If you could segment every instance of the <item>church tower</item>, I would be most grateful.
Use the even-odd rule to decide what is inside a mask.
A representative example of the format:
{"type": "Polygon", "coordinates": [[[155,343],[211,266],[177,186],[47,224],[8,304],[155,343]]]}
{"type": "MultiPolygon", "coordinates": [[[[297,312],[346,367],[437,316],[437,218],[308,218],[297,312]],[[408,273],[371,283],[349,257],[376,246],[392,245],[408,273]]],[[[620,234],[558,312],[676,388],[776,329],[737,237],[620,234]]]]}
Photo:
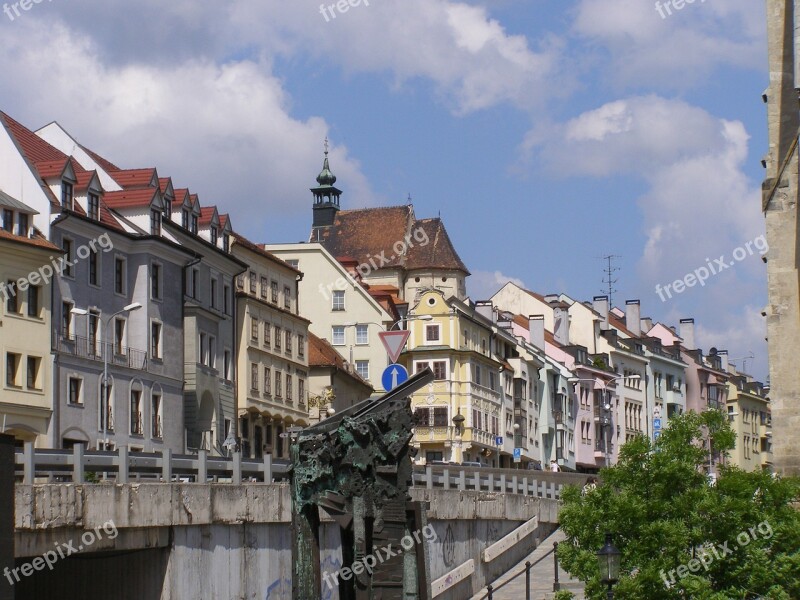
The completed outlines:
{"type": "Polygon", "coordinates": [[[334,186],[337,178],[330,169],[328,156],[329,150],[328,139],[325,138],[325,156],[322,170],[316,179],[319,186],[310,189],[314,196],[313,211],[313,220],[311,241],[318,241],[321,237],[321,229],[332,226],[334,222],[336,215],[340,209],[340,197],[343,192],[334,186]]]}

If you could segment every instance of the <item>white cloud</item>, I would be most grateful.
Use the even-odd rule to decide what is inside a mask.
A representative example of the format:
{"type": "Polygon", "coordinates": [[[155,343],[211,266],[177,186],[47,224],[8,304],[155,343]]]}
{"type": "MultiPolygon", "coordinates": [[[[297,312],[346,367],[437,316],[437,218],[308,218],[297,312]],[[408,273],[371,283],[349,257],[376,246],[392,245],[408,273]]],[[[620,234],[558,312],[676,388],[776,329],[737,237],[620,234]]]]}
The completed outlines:
{"type": "Polygon", "coordinates": [[[493,271],[474,271],[467,280],[468,294],[472,300],[482,300],[490,298],[501,288],[508,282],[512,282],[521,287],[526,288],[525,284],[521,279],[505,274],[498,270],[493,271]]]}

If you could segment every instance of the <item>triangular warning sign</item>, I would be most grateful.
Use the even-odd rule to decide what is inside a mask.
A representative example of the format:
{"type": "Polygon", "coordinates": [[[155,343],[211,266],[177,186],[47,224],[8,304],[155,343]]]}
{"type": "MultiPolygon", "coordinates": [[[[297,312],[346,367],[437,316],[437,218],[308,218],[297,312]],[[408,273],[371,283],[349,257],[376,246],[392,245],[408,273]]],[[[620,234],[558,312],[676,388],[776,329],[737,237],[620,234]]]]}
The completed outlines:
{"type": "Polygon", "coordinates": [[[379,332],[380,339],[386,350],[392,363],[396,363],[396,362],[403,350],[410,334],[410,331],[406,330],[397,330],[393,331],[379,332]]]}

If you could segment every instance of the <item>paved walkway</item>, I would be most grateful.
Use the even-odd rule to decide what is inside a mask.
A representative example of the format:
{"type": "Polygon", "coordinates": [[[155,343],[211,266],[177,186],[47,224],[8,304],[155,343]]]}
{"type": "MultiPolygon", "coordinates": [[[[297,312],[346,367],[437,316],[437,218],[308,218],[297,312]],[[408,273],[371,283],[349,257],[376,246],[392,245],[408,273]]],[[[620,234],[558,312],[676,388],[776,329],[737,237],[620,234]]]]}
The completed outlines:
{"type": "MultiPolygon", "coordinates": [[[[562,541],[566,538],[562,531],[558,529],[541,543],[534,551],[497,580],[492,585],[495,589],[516,574],[524,571],[526,561],[534,563],[541,558],[546,557],[531,568],[531,600],[541,600],[552,597],[554,576],[553,543],[562,541]]],[[[493,600],[525,600],[525,575],[523,574],[493,594],[493,600]]],[[[577,599],[583,599],[583,586],[581,582],[571,579],[567,573],[559,565],[559,580],[563,588],[574,592],[577,599]],[[568,583],[568,587],[563,585],[568,583]]],[[[485,588],[471,599],[478,600],[486,595],[485,588]]]]}

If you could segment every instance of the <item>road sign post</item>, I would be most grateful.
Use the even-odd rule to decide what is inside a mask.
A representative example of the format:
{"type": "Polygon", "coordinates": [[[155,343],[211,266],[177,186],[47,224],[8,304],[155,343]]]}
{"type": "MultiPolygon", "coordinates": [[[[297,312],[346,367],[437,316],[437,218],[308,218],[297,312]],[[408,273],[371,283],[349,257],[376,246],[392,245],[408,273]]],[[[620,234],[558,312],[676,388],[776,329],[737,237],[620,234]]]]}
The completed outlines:
{"type": "Polygon", "coordinates": [[[381,379],[383,387],[386,391],[390,391],[409,379],[408,371],[402,365],[396,364],[390,364],[384,371],[381,379]]]}
{"type": "Polygon", "coordinates": [[[410,334],[410,330],[395,330],[391,331],[385,331],[378,333],[379,337],[389,356],[391,363],[396,363],[404,348],[410,334]]]}

